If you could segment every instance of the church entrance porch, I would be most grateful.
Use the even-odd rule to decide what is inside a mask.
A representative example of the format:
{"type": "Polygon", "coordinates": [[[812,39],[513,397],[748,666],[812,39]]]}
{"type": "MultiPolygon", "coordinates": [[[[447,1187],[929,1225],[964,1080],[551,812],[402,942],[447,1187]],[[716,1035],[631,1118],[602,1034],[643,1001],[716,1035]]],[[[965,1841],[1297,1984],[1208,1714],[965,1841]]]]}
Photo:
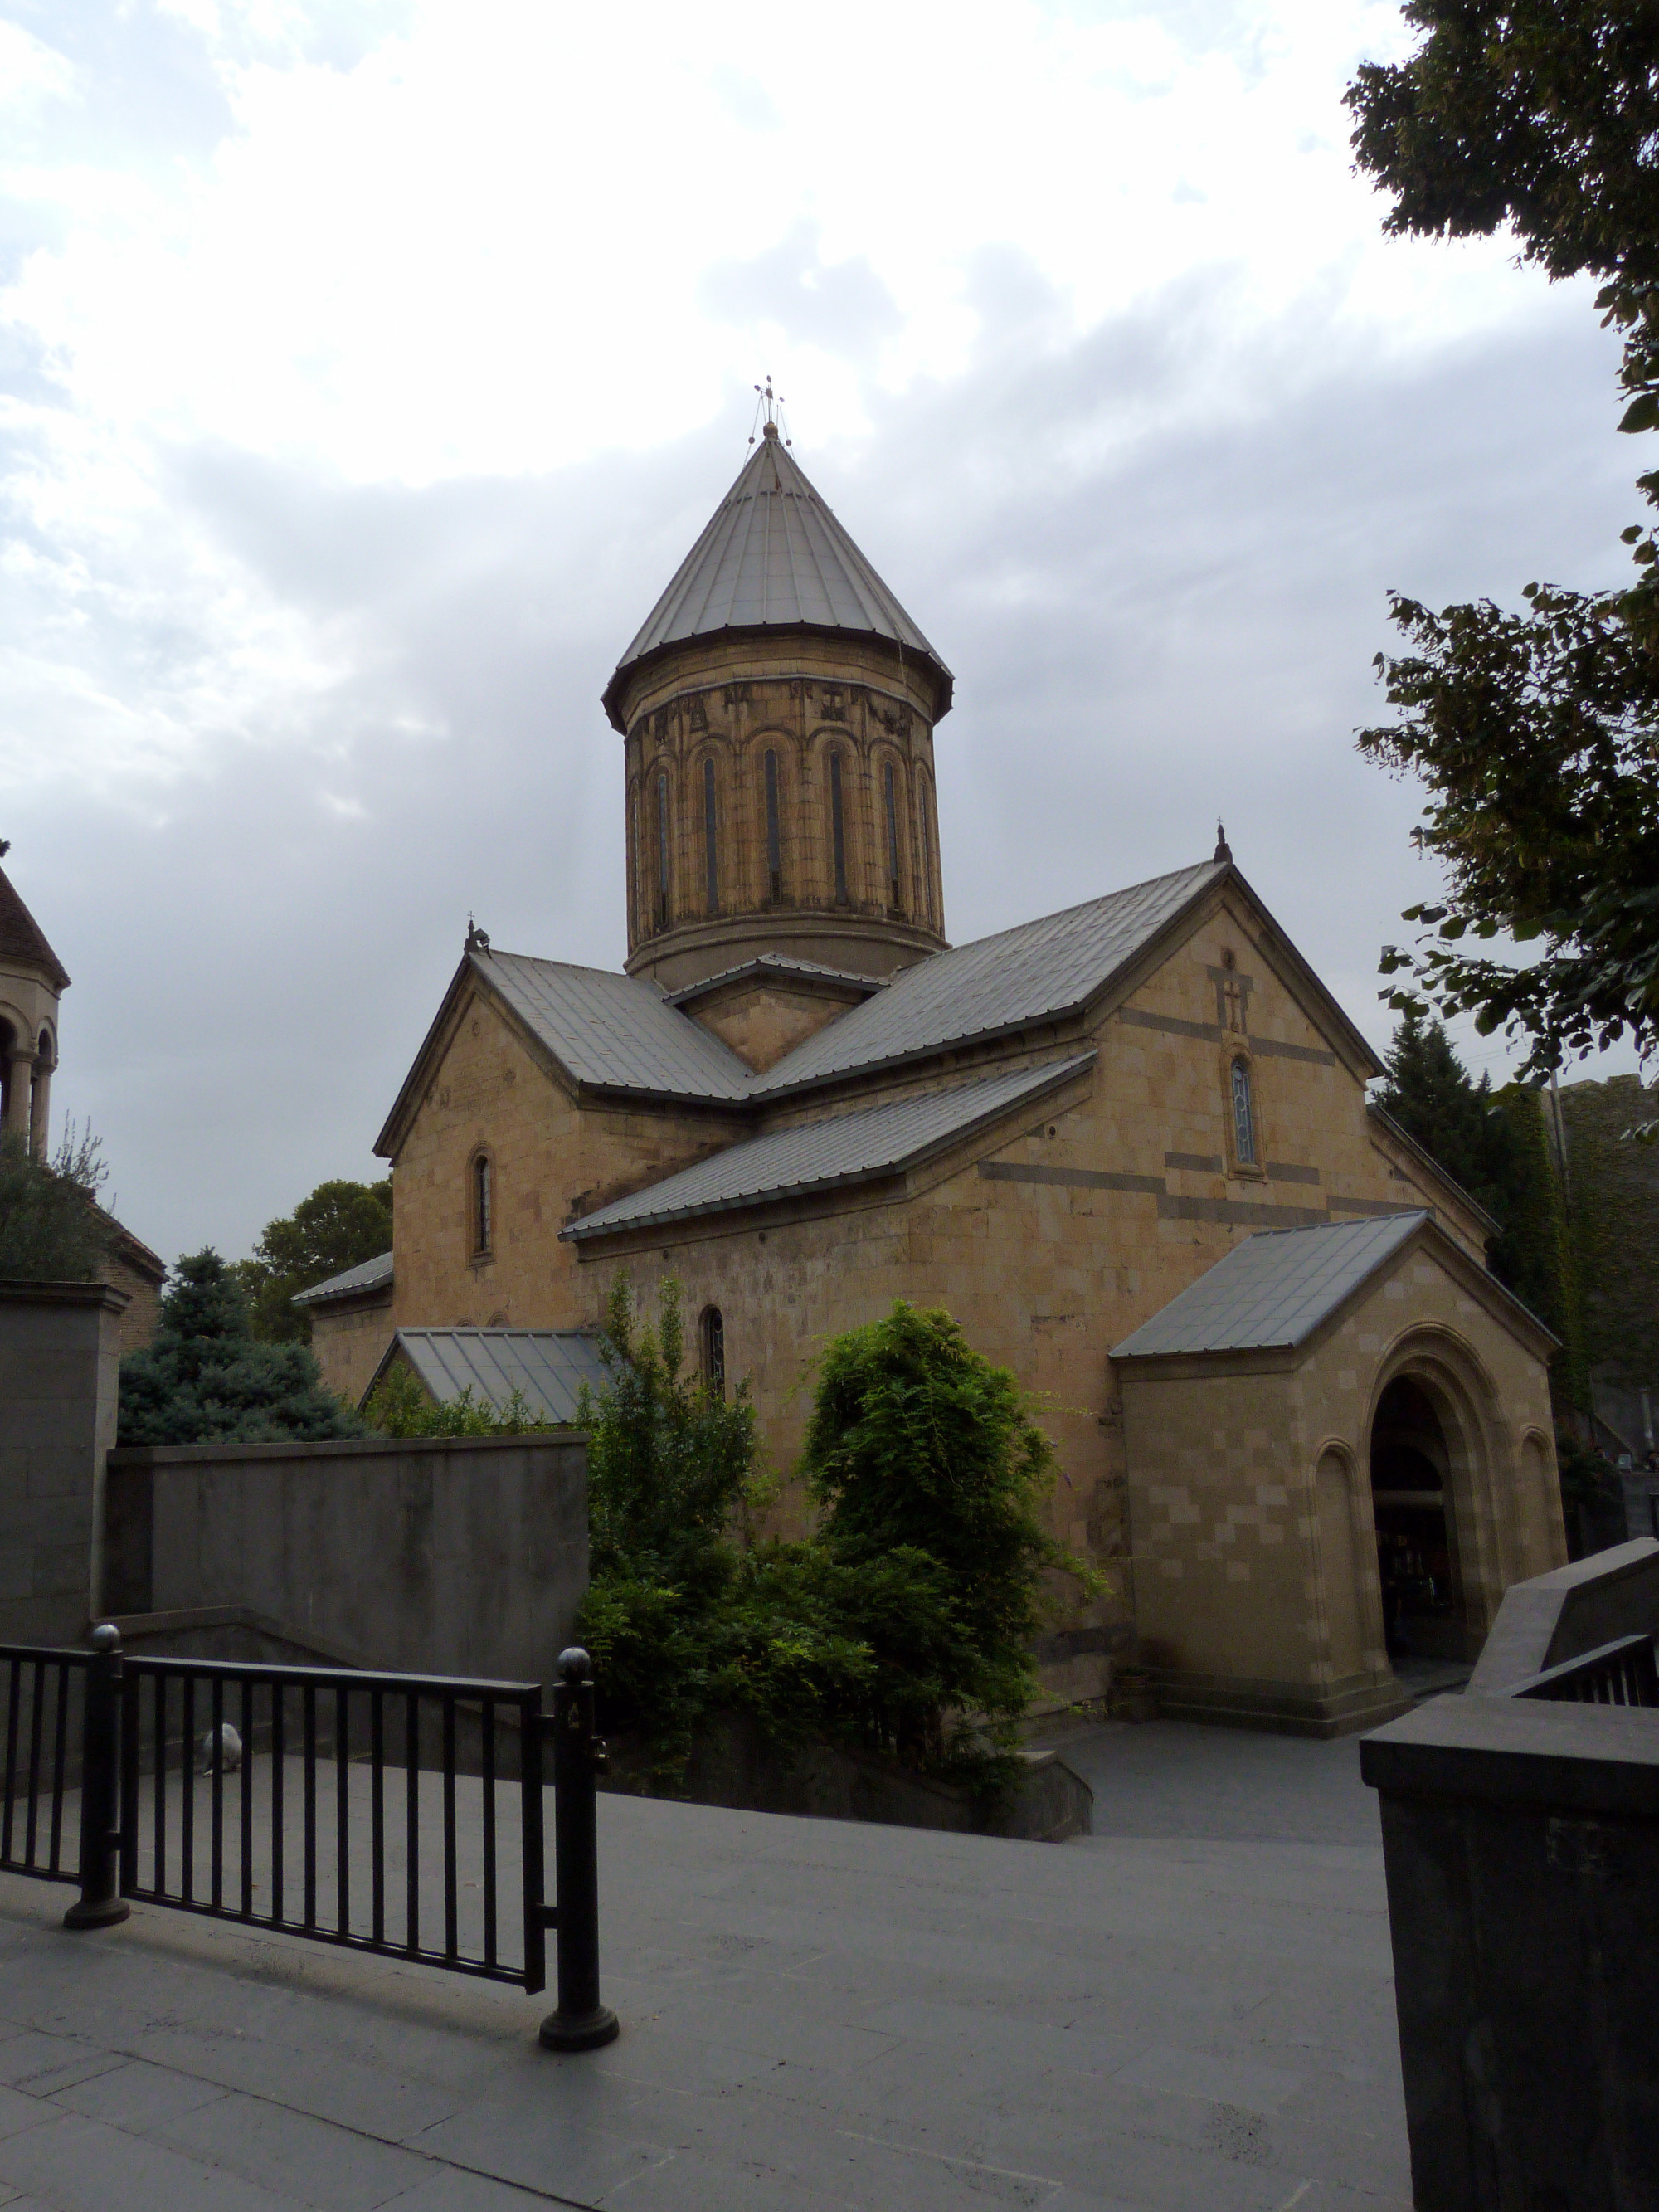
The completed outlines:
{"type": "Polygon", "coordinates": [[[1111,1353],[1122,1403],[1136,1634],[1166,1715],[1323,1736],[1372,1726],[1414,1702],[1394,1662],[1416,1679],[1426,1663],[1474,1659],[1506,1585],[1565,1559],[1559,1499],[1547,1446],[1548,1335],[1424,1211],[1249,1237],[1111,1353]]]}
{"type": "Polygon", "coordinates": [[[1445,1428],[1429,1389],[1410,1375],[1400,1375],[1384,1388],[1372,1423],[1370,1456],[1371,1495],[1385,1644],[1390,1661],[1426,1659],[1462,1661],[1468,1652],[1468,1622],[1457,1559],[1455,1513],[1449,1510],[1452,1457],[1445,1428]]]}

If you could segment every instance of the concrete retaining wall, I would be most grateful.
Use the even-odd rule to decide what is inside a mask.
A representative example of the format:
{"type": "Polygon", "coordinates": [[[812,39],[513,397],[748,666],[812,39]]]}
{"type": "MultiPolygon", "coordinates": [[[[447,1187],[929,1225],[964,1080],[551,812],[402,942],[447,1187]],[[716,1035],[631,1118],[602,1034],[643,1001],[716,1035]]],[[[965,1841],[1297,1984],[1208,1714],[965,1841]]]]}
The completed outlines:
{"type": "Polygon", "coordinates": [[[78,1641],[100,1601],[100,1540],[106,1456],[115,1437],[121,1320],[126,1297],[100,1283],[85,1284],[0,1284],[0,1641],[59,1644],[78,1641]]]}
{"type": "MultiPolygon", "coordinates": [[[[108,1463],[110,1566],[104,1608],[112,1614],[195,1616],[179,1628],[198,1649],[204,1611],[237,1609],[301,1650],[353,1654],[374,1668],[550,1681],[558,1650],[569,1641],[587,1576],[585,1438],[562,1431],[534,1437],[196,1447],[112,1452],[108,1463]]],[[[152,1623],[147,1649],[173,1649],[163,1626],[152,1623]]]]}
{"type": "Polygon", "coordinates": [[[1659,1541],[1648,1538],[1626,1542],[1509,1588],[1468,1687],[1474,1694],[1503,1695],[1510,1686],[1627,1634],[1659,1632],[1659,1541]]]}

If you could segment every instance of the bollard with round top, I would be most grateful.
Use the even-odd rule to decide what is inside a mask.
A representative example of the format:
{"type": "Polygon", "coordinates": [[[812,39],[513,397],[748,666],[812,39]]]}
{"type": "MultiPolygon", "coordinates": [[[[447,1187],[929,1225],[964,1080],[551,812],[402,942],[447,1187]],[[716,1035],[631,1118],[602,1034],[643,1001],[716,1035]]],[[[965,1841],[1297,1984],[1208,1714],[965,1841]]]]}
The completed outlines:
{"type": "Polygon", "coordinates": [[[544,1723],[552,1736],[555,1797],[555,1848],[558,2007],[541,2024],[538,2041],[548,2050],[573,2052],[599,2048],[617,2039],[620,2027],[615,2014],[601,2003],[599,1994],[595,1773],[605,1770],[606,1748],[595,1735],[592,1666],[586,1650],[574,1646],[560,1654],[551,1722],[544,1723]]]}
{"type": "Polygon", "coordinates": [[[121,1637],[112,1623],[101,1623],[93,1628],[88,1639],[92,1653],[87,1668],[83,1723],[79,1899],[65,1911],[63,1925],[79,1931],[113,1924],[129,1917],[131,1907],[119,1894],[119,1703],[123,1668],[121,1637]]]}

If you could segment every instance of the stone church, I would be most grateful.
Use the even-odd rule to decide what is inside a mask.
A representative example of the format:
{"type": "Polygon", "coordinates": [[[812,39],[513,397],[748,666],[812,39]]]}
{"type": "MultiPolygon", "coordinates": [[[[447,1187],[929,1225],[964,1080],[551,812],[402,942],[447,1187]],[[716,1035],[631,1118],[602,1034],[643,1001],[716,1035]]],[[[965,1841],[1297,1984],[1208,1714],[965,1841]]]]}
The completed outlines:
{"type": "Polygon", "coordinates": [[[934,734],[951,706],[952,676],[768,423],[752,456],[618,664],[603,696],[625,764],[627,961],[620,974],[502,949],[476,930],[376,1144],[394,1175],[394,1253],[307,1294],[326,1374],[356,1399],[391,1361],[405,1358],[440,1395],[471,1379],[486,1395],[514,1380],[556,1410],[592,1364],[592,1331],[616,1277],[628,1275],[648,1312],[663,1278],[678,1279],[711,1381],[749,1380],[771,1462],[787,1471],[802,1432],[816,1349],[900,1299],[949,1309],[976,1345],[1039,1396],[1062,1470],[1052,1510],[1057,1534],[1111,1570],[1112,1594],[1056,1621],[1036,1654],[1055,1702],[1097,1698],[1130,1653],[1156,1673],[1165,1711],[1324,1735],[1373,1723],[1411,1701],[1401,1673],[1476,1654],[1506,1585],[1565,1559],[1546,1370],[1554,1340],[1485,1269],[1490,1219],[1365,1097],[1377,1059],[1236,865],[1224,839],[1191,865],[963,945],[947,943],[934,734]]]}

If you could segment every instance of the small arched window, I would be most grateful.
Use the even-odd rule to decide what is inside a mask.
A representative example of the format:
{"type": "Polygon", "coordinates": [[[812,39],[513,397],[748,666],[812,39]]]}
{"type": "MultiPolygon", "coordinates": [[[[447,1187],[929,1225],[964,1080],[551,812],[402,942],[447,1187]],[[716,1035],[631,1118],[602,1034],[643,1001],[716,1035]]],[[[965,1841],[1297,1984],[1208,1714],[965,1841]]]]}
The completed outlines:
{"type": "Polygon", "coordinates": [[[703,783],[707,906],[709,915],[719,913],[719,896],[717,848],[716,787],[714,763],[712,756],[705,757],[703,767],[703,783]]]}
{"type": "Polygon", "coordinates": [[[921,905],[929,926],[938,927],[938,913],[935,902],[929,801],[931,789],[924,775],[919,779],[918,812],[921,836],[921,905]]]}
{"type": "Polygon", "coordinates": [[[1231,1060],[1231,1082],[1235,1155],[1239,1165],[1256,1165],[1256,1141],[1250,1073],[1248,1062],[1242,1055],[1231,1060]]]}
{"type": "Polygon", "coordinates": [[[657,877],[655,907],[658,927],[665,927],[668,918],[670,880],[669,864],[669,799],[668,781],[665,774],[659,774],[657,781],[657,877]]]}
{"type": "Polygon", "coordinates": [[[782,882],[778,756],[775,750],[769,750],[764,756],[767,854],[769,898],[775,902],[782,899],[782,882]]]}
{"type": "Polygon", "coordinates": [[[832,847],[836,904],[845,905],[849,902],[847,880],[843,792],[842,756],[838,750],[830,756],[832,847]]]}
{"type": "Polygon", "coordinates": [[[726,1368],[723,1316],[719,1308],[711,1305],[702,1310],[700,1328],[702,1374],[704,1382],[710,1391],[723,1397],[725,1394],[726,1368]]]}
{"type": "Polygon", "coordinates": [[[469,1212],[472,1255],[476,1258],[488,1256],[493,1252],[494,1200],[493,1164],[488,1152],[479,1152],[471,1161],[469,1212]]]}
{"type": "Polygon", "coordinates": [[[884,765],[884,796],[889,870],[889,908],[896,913],[902,909],[899,844],[895,764],[890,760],[884,765]]]}

